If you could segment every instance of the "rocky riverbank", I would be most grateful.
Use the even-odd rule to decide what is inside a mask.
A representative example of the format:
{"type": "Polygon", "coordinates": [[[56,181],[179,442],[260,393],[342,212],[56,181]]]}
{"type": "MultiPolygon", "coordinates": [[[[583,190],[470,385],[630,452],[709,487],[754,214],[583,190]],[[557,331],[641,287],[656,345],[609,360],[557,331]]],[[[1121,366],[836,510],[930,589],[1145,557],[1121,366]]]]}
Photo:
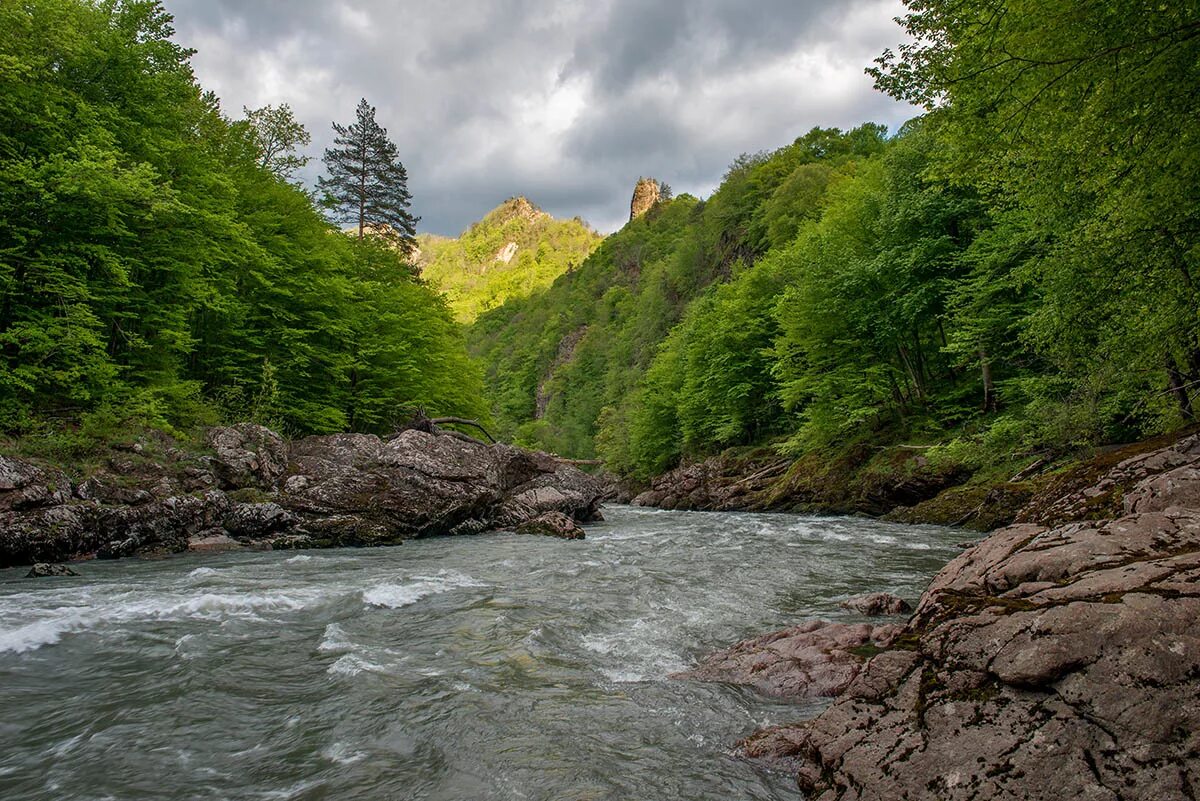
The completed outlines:
{"type": "MultiPolygon", "coordinates": [[[[0,568],[34,563],[248,547],[287,548],[382,545],[430,535],[469,534],[500,528],[514,528],[554,511],[580,523],[598,518],[604,482],[548,455],[499,444],[491,446],[452,434],[407,430],[387,440],[366,433],[313,436],[291,442],[262,426],[242,424],[207,430],[202,447],[185,447],[164,436],[147,437],[116,448],[85,476],[70,475],[65,468],[42,461],[0,455],[0,568]]],[[[537,530],[581,535],[557,517],[537,530]]]]}
{"type": "Polygon", "coordinates": [[[802,790],[819,801],[906,799],[1189,799],[1200,789],[1200,569],[1200,435],[1119,459],[1108,453],[1057,478],[1018,513],[1019,523],[1001,528],[948,564],[931,583],[910,620],[896,631],[813,624],[741,643],[708,659],[692,673],[698,677],[752,684],[778,696],[838,695],[837,700],[815,719],[755,732],[736,746],[741,755],[796,774],[802,790]]]}

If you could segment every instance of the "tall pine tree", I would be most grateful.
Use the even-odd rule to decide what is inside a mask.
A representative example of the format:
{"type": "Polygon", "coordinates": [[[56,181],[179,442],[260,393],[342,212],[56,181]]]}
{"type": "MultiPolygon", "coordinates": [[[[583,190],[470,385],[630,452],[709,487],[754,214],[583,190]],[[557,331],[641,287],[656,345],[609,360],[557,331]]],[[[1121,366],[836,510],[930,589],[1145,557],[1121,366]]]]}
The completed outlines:
{"type": "Polygon", "coordinates": [[[419,218],[410,214],[411,195],[407,188],[407,172],[398,157],[396,145],[388,139],[386,130],[375,119],[375,108],[362,99],[356,109],[357,121],[348,126],[332,123],[336,134],[333,147],[325,150],[323,159],[329,174],[318,182],[324,201],[340,221],[357,224],[360,240],[368,228],[389,240],[407,254],[415,248],[415,226],[419,218]]]}

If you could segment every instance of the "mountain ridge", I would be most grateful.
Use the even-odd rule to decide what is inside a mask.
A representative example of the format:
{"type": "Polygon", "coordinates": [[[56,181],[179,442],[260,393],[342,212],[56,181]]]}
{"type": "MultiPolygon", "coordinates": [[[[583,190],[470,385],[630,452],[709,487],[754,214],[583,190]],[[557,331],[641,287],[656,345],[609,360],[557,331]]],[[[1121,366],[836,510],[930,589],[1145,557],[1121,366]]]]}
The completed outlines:
{"type": "Polygon", "coordinates": [[[578,216],[564,220],[553,217],[523,195],[513,195],[498,205],[456,237],[443,237],[431,234],[419,234],[415,262],[423,277],[443,293],[459,322],[470,323],[482,313],[515,298],[524,298],[548,286],[558,277],[584,261],[604,238],[578,216]]]}

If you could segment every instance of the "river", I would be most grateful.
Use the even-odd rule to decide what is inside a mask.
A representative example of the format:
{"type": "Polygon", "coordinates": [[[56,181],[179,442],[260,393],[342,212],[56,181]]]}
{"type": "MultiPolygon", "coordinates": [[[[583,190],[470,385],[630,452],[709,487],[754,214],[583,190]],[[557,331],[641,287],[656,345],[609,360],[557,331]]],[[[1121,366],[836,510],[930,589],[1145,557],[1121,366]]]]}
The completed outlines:
{"type": "Polygon", "coordinates": [[[586,541],[564,541],[504,533],[414,541],[395,548],[187,555],[156,561],[91,562],[78,566],[84,577],[26,580],[22,570],[0,571],[0,798],[26,801],[76,799],[405,800],[798,799],[792,779],[767,773],[728,755],[729,744],[760,726],[813,716],[823,705],[774,703],[742,688],[667,679],[712,649],[811,617],[856,620],[837,601],[864,591],[888,590],[914,600],[936,571],[956,554],[961,531],[856,519],[767,514],[673,512],[609,506],[608,522],[589,526],[586,541]]]}

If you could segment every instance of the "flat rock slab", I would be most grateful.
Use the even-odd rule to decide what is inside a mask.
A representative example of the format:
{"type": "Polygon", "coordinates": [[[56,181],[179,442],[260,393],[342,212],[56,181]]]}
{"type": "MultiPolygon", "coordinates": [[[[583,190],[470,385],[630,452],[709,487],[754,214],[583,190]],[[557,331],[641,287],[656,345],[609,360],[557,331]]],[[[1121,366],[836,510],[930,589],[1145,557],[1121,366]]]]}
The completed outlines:
{"type": "Polygon", "coordinates": [[[670,678],[729,683],[748,686],[772,697],[798,699],[835,696],[842,692],[858,674],[869,656],[888,646],[901,629],[896,625],[851,624],[810,621],[800,625],[742,641],[727,649],[711,654],[693,669],[674,674],[670,678]]]}

